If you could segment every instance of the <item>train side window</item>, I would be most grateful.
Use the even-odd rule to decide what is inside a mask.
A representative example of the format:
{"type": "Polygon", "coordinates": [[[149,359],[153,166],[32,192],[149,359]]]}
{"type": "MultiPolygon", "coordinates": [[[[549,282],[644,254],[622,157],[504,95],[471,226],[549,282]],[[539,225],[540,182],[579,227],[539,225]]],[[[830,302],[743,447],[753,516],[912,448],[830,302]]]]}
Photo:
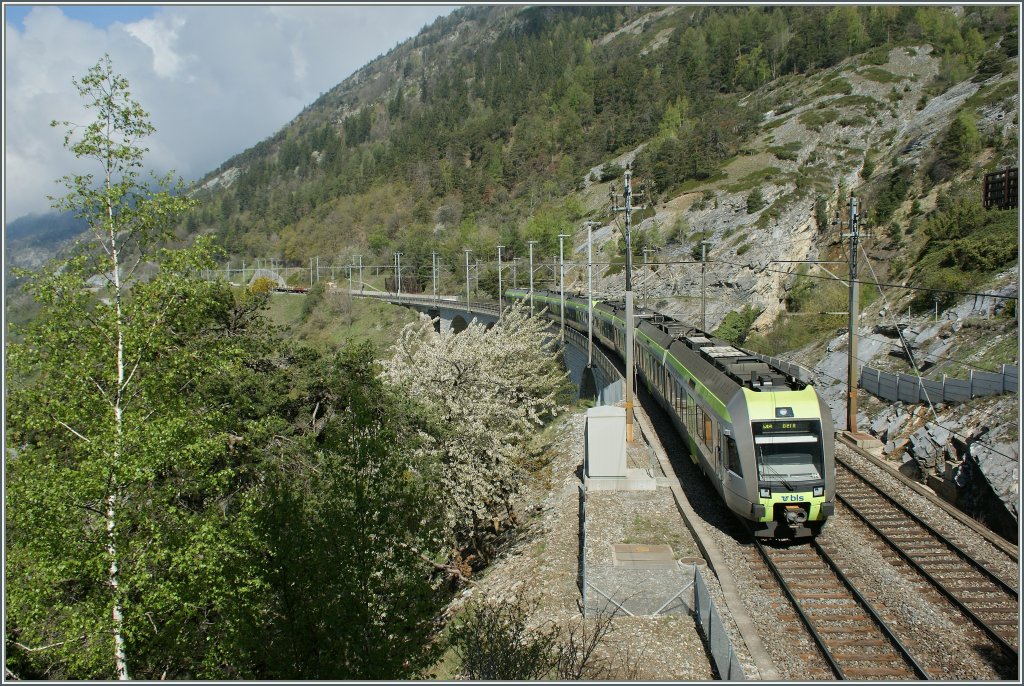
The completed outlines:
{"type": "Polygon", "coordinates": [[[726,463],[727,469],[742,478],[743,474],[736,441],[731,437],[726,437],[726,463]]]}
{"type": "Polygon", "coordinates": [[[705,430],[704,413],[702,408],[698,407],[696,409],[696,424],[697,434],[702,441],[705,441],[705,430]]]}
{"type": "Polygon", "coordinates": [[[713,442],[714,434],[712,424],[712,419],[710,415],[704,413],[704,430],[702,436],[708,446],[713,448],[713,442]]]}

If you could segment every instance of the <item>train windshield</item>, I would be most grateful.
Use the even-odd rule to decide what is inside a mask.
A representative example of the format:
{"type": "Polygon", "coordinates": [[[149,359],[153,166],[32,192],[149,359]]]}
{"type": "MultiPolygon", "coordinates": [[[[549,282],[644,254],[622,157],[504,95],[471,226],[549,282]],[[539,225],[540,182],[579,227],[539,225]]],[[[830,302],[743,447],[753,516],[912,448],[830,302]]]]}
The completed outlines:
{"type": "Polygon", "coordinates": [[[754,423],[754,439],[759,479],[765,481],[781,481],[785,483],[808,481],[821,481],[824,477],[824,469],[822,447],[817,422],[782,423],[778,422],[754,423]]]}

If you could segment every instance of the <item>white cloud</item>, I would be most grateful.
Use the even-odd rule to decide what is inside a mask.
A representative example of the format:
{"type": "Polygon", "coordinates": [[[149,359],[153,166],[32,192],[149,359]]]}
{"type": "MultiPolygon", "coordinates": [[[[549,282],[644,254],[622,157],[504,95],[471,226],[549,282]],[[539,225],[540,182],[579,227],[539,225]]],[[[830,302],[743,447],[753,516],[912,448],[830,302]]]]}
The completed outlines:
{"type": "Polygon", "coordinates": [[[173,15],[159,20],[155,19],[147,19],[123,26],[128,34],[134,37],[150,48],[153,54],[152,68],[156,75],[166,78],[172,78],[178,75],[183,65],[183,59],[175,52],[174,45],[178,36],[178,30],[186,24],[183,16],[173,15]]]}
{"type": "Polygon", "coordinates": [[[39,6],[25,17],[23,31],[5,22],[4,126],[5,130],[5,223],[27,213],[48,211],[47,196],[62,192],[54,180],[76,169],[74,157],[62,147],[64,128],[50,128],[50,120],[89,121],[71,78],[81,77],[105,53],[110,54],[115,71],[129,78],[133,95],[149,113],[157,132],[148,142],[147,162],[160,174],[172,169],[189,180],[200,177],[232,156],[273,134],[316,98],[435,19],[452,11],[451,6],[317,6],[170,6],[158,8],[151,18],[129,23],[115,23],[104,29],[66,18],[56,6],[39,6]]]}

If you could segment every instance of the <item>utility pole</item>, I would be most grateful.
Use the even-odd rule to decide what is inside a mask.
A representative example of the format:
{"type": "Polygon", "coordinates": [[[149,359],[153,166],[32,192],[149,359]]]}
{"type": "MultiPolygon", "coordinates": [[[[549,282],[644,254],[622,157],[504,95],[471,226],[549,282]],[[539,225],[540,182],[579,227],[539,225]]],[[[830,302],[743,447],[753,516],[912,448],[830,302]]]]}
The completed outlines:
{"type": "Polygon", "coordinates": [[[310,287],[312,288],[314,282],[313,271],[313,258],[310,258],[310,266],[309,270],[310,278],[310,287]]]}
{"type": "Polygon", "coordinates": [[[559,272],[560,294],[560,319],[561,317],[560,334],[563,346],[565,337],[565,307],[564,284],[564,251],[563,238],[570,236],[566,234],[559,234],[559,272]]]}
{"type": "Polygon", "coordinates": [[[437,252],[433,250],[432,255],[432,278],[433,298],[436,307],[437,305],[437,252]]]}
{"type": "Polygon", "coordinates": [[[316,256],[315,261],[316,259],[316,281],[319,282],[319,256],[316,256]]]}
{"type": "Polygon", "coordinates": [[[349,285],[349,292],[351,295],[352,291],[352,270],[353,264],[352,266],[351,264],[347,266],[349,285]]]}
{"type": "Polygon", "coordinates": [[[588,270],[588,349],[587,368],[592,367],[593,349],[593,298],[592,269],[593,265],[592,258],[592,231],[594,222],[588,220],[587,224],[588,240],[588,250],[587,254],[588,270]]]}
{"type": "Polygon", "coordinates": [[[649,298],[648,293],[650,277],[650,274],[648,270],[648,258],[647,260],[648,253],[656,252],[656,249],[644,247],[642,251],[643,252],[644,280],[644,293],[643,300],[645,309],[649,308],[649,298]]]}
{"type": "Polygon", "coordinates": [[[501,251],[505,246],[499,244],[497,247],[498,255],[498,318],[500,322],[502,314],[503,304],[502,275],[502,258],[501,251]]]}
{"type": "Polygon", "coordinates": [[[396,268],[397,290],[397,298],[399,303],[401,303],[401,267],[400,260],[401,252],[395,252],[396,260],[396,268]]]}
{"type": "Polygon", "coordinates": [[[621,207],[616,205],[614,186],[610,188],[610,196],[613,212],[624,211],[624,230],[626,249],[625,282],[625,346],[626,358],[625,362],[626,372],[626,439],[628,443],[633,443],[633,410],[634,400],[633,395],[634,373],[634,317],[633,313],[631,236],[630,232],[632,205],[632,173],[628,164],[624,174],[623,204],[621,207]]]}
{"type": "Polygon", "coordinates": [[[470,291],[469,268],[469,253],[473,251],[469,249],[464,249],[465,253],[465,261],[466,269],[465,273],[466,277],[466,292],[467,296],[466,305],[467,316],[470,310],[470,291]]]}
{"type": "Polygon", "coordinates": [[[528,241],[529,245],[529,294],[531,313],[533,313],[534,302],[533,293],[534,288],[533,281],[533,245],[539,241],[532,240],[528,241]]]}
{"type": "Polygon", "coordinates": [[[851,191],[849,206],[850,269],[849,298],[849,338],[847,425],[849,433],[854,434],[858,432],[857,421],[858,384],[857,371],[857,329],[859,317],[858,245],[859,238],[858,213],[857,200],[851,191]]]}
{"type": "Polygon", "coordinates": [[[702,331],[706,332],[707,328],[706,317],[706,248],[712,243],[702,239],[701,246],[702,250],[701,255],[701,281],[702,285],[701,294],[701,315],[702,331]]]}
{"type": "Polygon", "coordinates": [[[357,254],[359,269],[359,273],[360,293],[363,294],[363,275],[362,256],[357,254]]]}

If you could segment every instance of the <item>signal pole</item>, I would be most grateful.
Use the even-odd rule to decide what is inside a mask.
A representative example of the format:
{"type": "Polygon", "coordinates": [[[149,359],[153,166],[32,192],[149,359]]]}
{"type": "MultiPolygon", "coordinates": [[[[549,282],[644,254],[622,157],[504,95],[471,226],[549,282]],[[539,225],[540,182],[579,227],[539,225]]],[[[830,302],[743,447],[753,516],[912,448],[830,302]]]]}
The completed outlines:
{"type": "Polygon", "coordinates": [[[464,249],[465,254],[466,294],[467,292],[466,308],[467,316],[470,310],[470,291],[469,268],[469,253],[472,252],[470,249],[464,249]]]}
{"type": "Polygon", "coordinates": [[[538,242],[536,240],[528,241],[529,245],[529,290],[531,313],[532,314],[534,305],[533,292],[534,288],[533,283],[533,245],[538,242]]]}
{"type": "Polygon", "coordinates": [[[435,305],[437,305],[437,253],[435,250],[432,254],[432,275],[433,297],[435,305]]]}
{"type": "Polygon", "coordinates": [[[397,291],[397,297],[399,304],[401,301],[401,269],[400,260],[401,252],[395,252],[396,262],[396,269],[397,291]]]}
{"type": "Polygon", "coordinates": [[[630,227],[632,207],[631,203],[632,195],[632,170],[627,165],[624,175],[623,206],[617,206],[613,185],[610,190],[613,212],[624,211],[624,231],[626,247],[625,278],[625,338],[626,358],[625,362],[626,372],[626,439],[628,443],[633,443],[633,409],[634,401],[633,394],[634,372],[634,329],[633,300],[631,270],[632,268],[630,227]]]}
{"type": "Polygon", "coordinates": [[[502,259],[501,250],[506,246],[500,245],[497,246],[498,254],[498,318],[500,322],[502,311],[503,295],[502,284],[502,259]]]}
{"type": "Polygon", "coordinates": [[[701,244],[702,251],[701,256],[701,280],[702,284],[701,297],[701,313],[702,331],[706,332],[707,328],[706,319],[706,247],[711,243],[708,241],[702,241],[701,244]]]}
{"type": "Polygon", "coordinates": [[[588,235],[588,251],[587,255],[588,267],[588,351],[587,368],[592,367],[593,335],[593,296],[592,273],[593,269],[592,254],[592,232],[594,221],[589,221],[586,223],[588,235]]]}
{"type": "Polygon", "coordinates": [[[560,328],[560,334],[563,346],[564,345],[565,319],[564,273],[564,266],[563,239],[569,235],[566,234],[559,234],[559,272],[560,294],[560,317],[561,321],[560,328]]]}

